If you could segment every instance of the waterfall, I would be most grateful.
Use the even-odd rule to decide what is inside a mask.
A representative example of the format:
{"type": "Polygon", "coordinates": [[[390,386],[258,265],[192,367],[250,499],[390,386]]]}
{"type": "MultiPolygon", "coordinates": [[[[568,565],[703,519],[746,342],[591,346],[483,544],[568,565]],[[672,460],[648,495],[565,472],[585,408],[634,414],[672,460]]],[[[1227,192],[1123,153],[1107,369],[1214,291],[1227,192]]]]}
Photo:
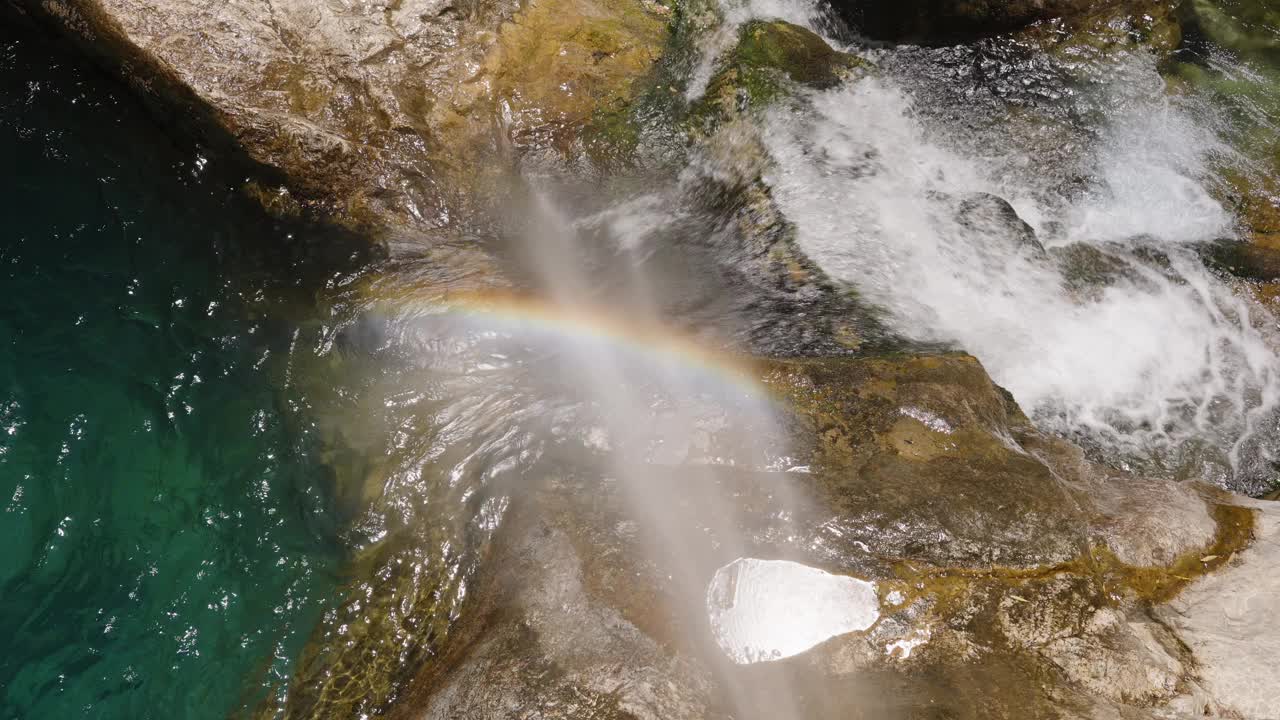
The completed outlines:
{"type": "Polygon", "coordinates": [[[1077,439],[1111,462],[1135,462],[1173,472],[1193,455],[1202,466],[1190,475],[1244,490],[1266,486],[1277,428],[1280,371],[1270,315],[1252,303],[1246,291],[1208,269],[1196,249],[1233,235],[1235,219],[1208,190],[1213,165],[1232,154],[1203,115],[1212,109],[1167,98],[1151,59],[1132,58],[1087,99],[1104,110],[1070,135],[1072,167],[1050,152],[1037,157],[1034,138],[1023,145],[1012,120],[993,138],[972,132],[966,108],[920,108],[921,102],[948,102],[936,95],[916,99],[908,85],[916,66],[900,67],[886,50],[879,58],[891,69],[828,91],[808,94],[804,104],[770,111],[762,133],[774,163],[765,176],[784,214],[797,227],[801,249],[831,275],[885,311],[892,331],[910,339],[948,344],[976,355],[1041,428],[1077,439]]]}

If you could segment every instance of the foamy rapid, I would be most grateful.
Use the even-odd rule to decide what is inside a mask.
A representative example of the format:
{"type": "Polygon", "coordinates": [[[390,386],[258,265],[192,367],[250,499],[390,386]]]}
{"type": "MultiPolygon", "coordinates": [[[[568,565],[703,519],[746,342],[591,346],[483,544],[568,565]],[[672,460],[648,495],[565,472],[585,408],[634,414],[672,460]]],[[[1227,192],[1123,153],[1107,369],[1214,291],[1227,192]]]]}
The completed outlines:
{"type": "Polygon", "coordinates": [[[1203,186],[1208,158],[1225,150],[1184,112],[1160,100],[1118,102],[1093,146],[1082,153],[1088,181],[1071,193],[1054,191],[1057,168],[1035,168],[1036,159],[965,146],[964,131],[926,125],[914,110],[912,99],[891,80],[873,77],[813,96],[810,107],[771,113],[764,135],[777,165],[766,178],[787,217],[797,225],[800,247],[836,279],[850,284],[888,313],[890,325],[907,338],[951,343],[974,354],[1043,427],[1085,436],[1142,459],[1200,439],[1216,449],[1230,467],[1265,461],[1256,444],[1260,431],[1274,432],[1280,361],[1250,318],[1251,306],[1204,267],[1187,244],[1230,236],[1233,219],[1203,186]],[[1072,282],[1073,265],[1083,258],[1106,259],[1091,282],[1072,282]],[[1041,250],[999,200],[975,192],[1006,199],[1049,250],[1041,250]],[[1040,185],[1025,178],[1046,177],[1040,185]]]}

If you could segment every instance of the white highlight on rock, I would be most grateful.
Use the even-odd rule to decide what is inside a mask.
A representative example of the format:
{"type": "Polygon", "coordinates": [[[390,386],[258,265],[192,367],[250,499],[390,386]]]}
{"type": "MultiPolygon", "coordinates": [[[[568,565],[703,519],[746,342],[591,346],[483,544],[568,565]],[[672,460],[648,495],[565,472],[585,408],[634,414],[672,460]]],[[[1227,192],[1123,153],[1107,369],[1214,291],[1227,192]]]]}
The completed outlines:
{"type": "Polygon", "coordinates": [[[869,628],[879,618],[879,604],[874,583],[850,577],[836,575],[795,562],[740,558],[718,569],[707,588],[707,606],[713,633],[722,650],[736,663],[745,664],[782,659],[799,654],[833,637],[869,628]]]}
{"type": "Polygon", "coordinates": [[[901,415],[917,420],[933,431],[944,434],[949,434],[953,433],[953,428],[946,420],[930,412],[914,406],[909,406],[898,409],[901,415]]]}
{"type": "Polygon", "coordinates": [[[931,632],[927,629],[923,629],[917,631],[908,637],[900,639],[886,645],[885,650],[887,656],[903,659],[909,658],[912,652],[915,648],[927,643],[931,636],[931,632]]]}

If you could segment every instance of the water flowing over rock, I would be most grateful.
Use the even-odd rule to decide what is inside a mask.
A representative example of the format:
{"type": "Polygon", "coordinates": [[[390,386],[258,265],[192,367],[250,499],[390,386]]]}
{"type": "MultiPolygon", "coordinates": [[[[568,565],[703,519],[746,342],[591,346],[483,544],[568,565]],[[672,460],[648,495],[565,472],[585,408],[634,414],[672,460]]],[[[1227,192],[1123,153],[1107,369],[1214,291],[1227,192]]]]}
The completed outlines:
{"type": "MultiPolygon", "coordinates": [[[[1172,4],[1139,2],[839,2],[835,9],[858,31],[882,43],[862,48],[815,3],[612,0],[400,0],[385,4],[325,1],[10,0],[18,9],[73,36],[159,108],[268,172],[248,189],[273,211],[313,212],[376,235],[392,256],[362,275],[335,279],[317,343],[330,349],[290,381],[309,386],[352,553],[346,582],[287,683],[257,708],[259,717],[536,718],[1079,718],[1268,717],[1280,703],[1267,665],[1279,650],[1276,509],[1223,488],[1262,494],[1274,487],[1280,372],[1271,318],[1219,268],[1241,260],[1214,243],[1243,223],[1263,250],[1276,230],[1272,186],[1216,172],[1229,147],[1170,96],[1154,66],[1180,39],[1172,4]],[[327,381],[343,373],[368,375],[341,396],[327,381]],[[791,609],[795,626],[760,627],[791,609]]],[[[1280,276],[1248,252],[1245,275],[1280,276]]]]}

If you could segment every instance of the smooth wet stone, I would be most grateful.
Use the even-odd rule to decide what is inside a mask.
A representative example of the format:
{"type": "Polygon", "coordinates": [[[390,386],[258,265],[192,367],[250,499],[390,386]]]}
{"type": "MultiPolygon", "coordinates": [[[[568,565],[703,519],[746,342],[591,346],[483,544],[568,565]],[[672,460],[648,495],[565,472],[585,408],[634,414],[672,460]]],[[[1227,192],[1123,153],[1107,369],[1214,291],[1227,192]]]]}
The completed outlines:
{"type": "Polygon", "coordinates": [[[579,505],[580,484],[554,482],[509,514],[485,570],[472,585],[472,599],[449,644],[435,661],[425,664],[390,716],[394,718],[502,720],[517,717],[665,720],[671,718],[721,718],[713,706],[714,684],[707,668],[656,631],[670,632],[679,626],[666,611],[662,575],[648,564],[628,523],[587,498],[579,505]]]}
{"type": "Polygon", "coordinates": [[[1105,477],[1090,485],[1089,497],[1098,510],[1098,515],[1093,522],[1094,536],[1112,550],[1120,561],[1133,566],[1167,566],[1189,551],[1210,544],[1216,531],[1216,523],[1203,496],[1193,485],[1126,477],[1105,477]]]}
{"type": "Polygon", "coordinates": [[[879,616],[875,584],[855,578],[835,575],[791,561],[740,558],[716,571],[707,590],[707,604],[712,630],[722,650],[736,662],[744,664],[780,659],[798,654],[835,636],[869,628],[879,616]]]}

